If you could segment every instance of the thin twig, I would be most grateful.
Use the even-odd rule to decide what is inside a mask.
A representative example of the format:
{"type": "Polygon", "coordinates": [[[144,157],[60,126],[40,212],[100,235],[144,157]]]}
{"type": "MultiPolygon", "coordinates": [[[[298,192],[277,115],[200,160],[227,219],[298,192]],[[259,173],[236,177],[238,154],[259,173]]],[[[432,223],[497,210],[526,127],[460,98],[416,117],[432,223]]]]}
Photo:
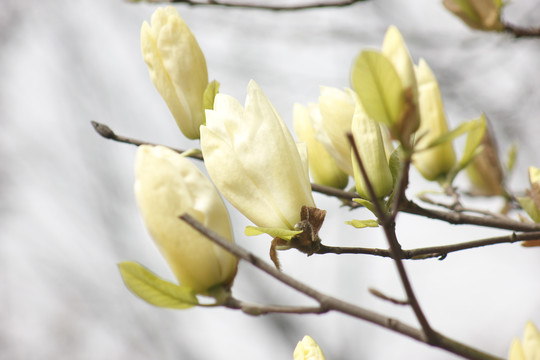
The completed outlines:
{"type": "MultiPolygon", "coordinates": [[[[182,0],[145,0],[146,2],[153,3],[180,3],[192,6],[216,6],[236,8],[253,9],[276,11],[294,11],[319,8],[332,7],[344,7],[349,6],[355,3],[366,1],[367,0],[349,0],[322,2],[322,1],[303,4],[291,5],[286,6],[282,5],[268,5],[263,1],[259,4],[255,2],[253,3],[232,1],[232,2],[213,0],[204,1],[182,0]]],[[[128,0],[132,2],[139,2],[142,0],[128,0]]]]}
{"type": "MultiPolygon", "coordinates": [[[[407,297],[407,300],[416,316],[417,319],[421,326],[427,342],[431,344],[437,343],[437,338],[438,334],[432,329],[420,306],[415,294],[413,290],[402,261],[401,262],[402,252],[401,247],[395,233],[395,224],[394,217],[383,210],[379,200],[376,195],[360,155],[353,136],[351,133],[347,133],[347,137],[352,149],[367,188],[371,200],[375,207],[376,215],[382,225],[385,234],[388,241],[390,253],[393,259],[397,269],[404,289],[407,297]]],[[[408,171],[408,167],[403,167],[401,171],[408,171]]],[[[405,175],[401,174],[400,178],[405,175]]],[[[397,196],[401,196],[399,193],[397,196]]]]}
{"type": "MultiPolygon", "coordinates": [[[[519,222],[515,220],[509,219],[503,220],[476,216],[446,211],[441,211],[424,208],[410,200],[405,199],[401,205],[400,211],[443,221],[457,225],[464,225],[464,224],[511,230],[528,232],[533,231],[540,231],[540,224],[519,222]]],[[[143,144],[154,145],[158,144],[118,135],[108,126],[104,124],[93,121],[91,123],[98,134],[107,139],[138,146],[143,144]]],[[[313,183],[311,185],[313,191],[349,201],[360,196],[358,194],[313,183]]],[[[203,160],[202,154],[194,154],[189,156],[199,160],[203,160]]],[[[351,209],[362,205],[354,202],[350,202],[351,209]]],[[[182,154],[185,150],[170,148],[182,154]]]]}
{"type": "MultiPolygon", "coordinates": [[[[491,245],[527,241],[540,240],[540,232],[528,232],[519,234],[512,233],[511,235],[505,236],[493,237],[471,241],[458,243],[454,244],[410,249],[402,249],[402,259],[412,259],[417,260],[422,259],[435,258],[444,259],[449,253],[491,245]]],[[[314,254],[364,254],[390,258],[392,256],[387,249],[355,247],[343,247],[327,246],[320,243],[320,249],[314,254]]]]}
{"type": "MultiPolygon", "coordinates": [[[[153,143],[132,138],[118,135],[108,126],[104,124],[95,121],[91,121],[91,123],[96,132],[104,138],[124,143],[138,146],[143,145],[151,145],[155,146],[160,144],[153,143]]],[[[198,153],[191,153],[187,156],[200,160],[203,160],[202,154],[198,153]]],[[[170,147],[169,148],[181,154],[185,152],[185,150],[177,149],[170,147]]]]}
{"type": "Polygon", "coordinates": [[[540,37],[540,28],[528,27],[523,27],[511,24],[512,23],[503,22],[504,26],[504,30],[503,31],[511,34],[517,38],[526,37],[540,37]]]}
{"type": "Polygon", "coordinates": [[[425,195],[418,195],[418,199],[419,199],[426,203],[437,206],[442,207],[455,212],[462,213],[464,212],[475,213],[482,215],[488,216],[493,218],[502,219],[506,220],[509,217],[499,214],[493,212],[480,209],[476,209],[463,206],[461,202],[455,201],[451,204],[447,204],[433,200],[425,195]]]}
{"type": "Polygon", "coordinates": [[[356,318],[364,320],[401,334],[421,342],[435,346],[468,359],[477,360],[502,360],[502,359],[470,347],[449,338],[437,332],[437,343],[429,343],[421,331],[400,321],[363,308],[322,293],[278,270],[267,262],[209,229],[187,213],[179,217],[206,237],[218,245],[239,258],[247,262],[283,283],[319,302],[321,311],[328,311],[332,310],[346,314],[356,318]]]}
{"type": "Polygon", "coordinates": [[[227,299],[224,305],[228,308],[234,309],[238,309],[249,315],[256,316],[274,313],[289,314],[321,314],[329,311],[319,306],[314,307],[298,306],[291,306],[271,305],[252,303],[242,301],[232,297],[227,299]]]}

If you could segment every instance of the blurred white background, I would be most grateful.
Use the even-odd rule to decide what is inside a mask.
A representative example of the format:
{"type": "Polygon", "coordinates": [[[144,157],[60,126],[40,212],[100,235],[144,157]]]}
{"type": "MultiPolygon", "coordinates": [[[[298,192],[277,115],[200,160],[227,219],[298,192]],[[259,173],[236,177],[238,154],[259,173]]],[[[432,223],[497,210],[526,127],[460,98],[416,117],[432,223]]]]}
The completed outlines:
{"type": "MultiPolygon", "coordinates": [[[[173,277],[144,229],[132,195],[134,147],[99,138],[90,125],[91,120],[107,123],[118,133],[182,148],[198,147],[198,142],[185,140],[151,82],[140,52],[139,29],[159,5],[132,4],[119,0],[1,0],[0,11],[0,359],[291,359],[295,344],[308,333],[321,345],[328,359],[456,359],[452,354],[428,347],[375,326],[334,313],[322,315],[249,317],[233,310],[216,309],[164,310],[143,303],[124,287],[115,264],[123,260],[136,260],[167,279],[173,277]]],[[[527,185],[526,166],[540,164],[537,138],[540,133],[540,39],[515,39],[508,35],[470,31],[436,1],[375,0],[344,8],[275,13],[266,11],[176,6],[198,39],[206,55],[210,77],[222,82],[221,91],[243,100],[248,80],[254,78],[290,125],[293,102],[317,101],[319,85],[346,87],[353,58],[365,47],[380,47],[386,28],[393,23],[400,29],[416,62],[421,56],[429,62],[439,80],[451,126],[486,112],[492,121],[502,150],[515,140],[521,148],[512,186],[518,190],[527,185]]],[[[527,319],[540,326],[540,248],[527,249],[515,243],[452,254],[443,261],[425,260],[405,264],[426,314],[435,330],[505,358],[512,337],[520,337],[527,319]]],[[[331,255],[309,257],[292,251],[280,253],[284,270],[318,289],[415,325],[410,310],[377,300],[366,291],[371,286],[398,298],[403,294],[391,260],[365,256],[331,255]]],[[[470,240],[509,232],[446,224],[401,214],[397,226],[404,248],[470,240]]],[[[353,230],[342,221],[367,218],[366,212],[338,209],[339,201],[315,194],[317,205],[330,211],[321,235],[326,244],[385,247],[385,242],[378,229],[353,230]]],[[[233,291],[239,299],[282,304],[311,304],[308,300],[272,280],[245,264],[241,264],[233,291]]],[[[523,25],[540,25],[540,5],[534,0],[514,0],[505,11],[506,20],[523,25]]],[[[242,232],[248,221],[231,208],[238,243],[266,258],[270,239],[262,237],[246,238],[242,232]]],[[[422,189],[435,187],[413,173],[409,196],[422,189]]],[[[497,210],[501,203],[495,200],[478,204],[497,210]]]]}

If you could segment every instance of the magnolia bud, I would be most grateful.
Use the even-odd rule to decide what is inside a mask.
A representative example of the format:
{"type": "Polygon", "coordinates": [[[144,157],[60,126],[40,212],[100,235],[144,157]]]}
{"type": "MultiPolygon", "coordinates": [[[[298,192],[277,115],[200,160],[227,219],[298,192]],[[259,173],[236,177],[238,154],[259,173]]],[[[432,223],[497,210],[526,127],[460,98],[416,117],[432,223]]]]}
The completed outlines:
{"type": "Polygon", "coordinates": [[[335,159],[328,153],[320,142],[315,138],[315,130],[312,125],[312,117],[321,116],[317,105],[311,104],[309,109],[304,106],[299,104],[295,104],[293,113],[294,129],[300,141],[306,143],[308,151],[308,159],[310,172],[314,182],[318,184],[329,186],[342,189],[348,184],[348,175],[341,170],[337,165],[335,159]]]}
{"type": "Polygon", "coordinates": [[[526,325],[523,336],[523,340],[521,343],[518,339],[514,339],[510,349],[508,359],[511,360],[536,360],[540,359],[540,333],[533,323],[529,321],[526,325]]]}
{"type": "Polygon", "coordinates": [[[158,8],[151,17],[151,27],[144,21],[141,31],[141,44],[143,57],[148,66],[151,78],[156,88],[165,101],[175,119],[177,124],[186,137],[193,139],[199,138],[199,126],[205,123],[203,100],[203,95],[208,83],[208,76],[205,58],[194,36],[175,8],[169,6],[164,9],[158,8]]]}
{"type": "Polygon", "coordinates": [[[474,29],[486,31],[501,31],[504,27],[501,21],[501,11],[503,4],[502,0],[444,0],[443,4],[446,8],[457,16],[469,26],[474,29]]]}
{"type": "Polygon", "coordinates": [[[346,134],[351,131],[351,126],[355,108],[354,92],[349,89],[342,90],[335,88],[321,86],[319,100],[319,104],[320,118],[313,116],[314,125],[318,140],[336,161],[337,164],[346,174],[353,176],[353,171],[350,153],[352,148],[346,138],[346,134]]]}
{"type": "Polygon", "coordinates": [[[311,336],[306,335],[297,345],[294,351],[293,356],[293,360],[325,360],[324,354],[321,349],[311,336]]]}
{"type": "MultiPolygon", "coordinates": [[[[383,198],[391,193],[393,186],[393,178],[391,173],[383,139],[380,124],[368,117],[364,110],[361,102],[357,101],[352,124],[352,132],[360,158],[366,170],[370,182],[377,198],[383,198]]],[[[355,183],[357,191],[360,196],[366,199],[370,199],[370,197],[366,182],[360,170],[354,153],[352,153],[355,183]]]]}
{"type": "MultiPolygon", "coordinates": [[[[418,84],[420,116],[421,118],[420,126],[417,133],[420,138],[417,142],[416,148],[421,149],[442,135],[448,132],[448,128],[445,115],[439,87],[436,78],[427,64],[423,59],[420,59],[416,72],[418,84]]],[[[444,178],[449,171],[453,168],[456,158],[452,143],[453,142],[449,141],[429,149],[418,152],[413,157],[413,163],[423,177],[429,180],[436,180],[440,178],[444,178]]]]}
{"type": "Polygon", "coordinates": [[[216,186],[224,197],[257,226],[267,228],[294,229],[295,224],[300,221],[300,213],[302,206],[315,207],[312,194],[305,148],[300,152],[288,129],[275,109],[253,79],[248,86],[245,108],[233,97],[221,93],[216,96],[213,110],[207,110],[207,125],[201,127],[201,147],[207,170],[216,186]]]}
{"type": "Polygon", "coordinates": [[[208,290],[217,285],[231,286],[237,267],[237,259],[180,219],[179,216],[187,213],[206,226],[232,242],[233,238],[227,211],[221,198],[212,184],[189,160],[174,151],[162,146],[143,145],[138,148],[135,167],[136,176],[135,191],[137,203],[143,219],[150,234],[181,285],[193,289],[196,293],[207,294],[208,290]]]}

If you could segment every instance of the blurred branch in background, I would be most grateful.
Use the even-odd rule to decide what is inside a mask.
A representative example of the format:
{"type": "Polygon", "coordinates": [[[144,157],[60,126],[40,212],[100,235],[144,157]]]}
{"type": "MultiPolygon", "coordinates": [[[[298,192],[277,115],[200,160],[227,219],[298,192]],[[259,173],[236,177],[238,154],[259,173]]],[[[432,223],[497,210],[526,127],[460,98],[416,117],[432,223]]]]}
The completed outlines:
{"type": "MultiPolygon", "coordinates": [[[[301,3],[284,5],[275,4],[277,5],[270,5],[267,1],[262,1],[259,3],[255,2],[217,1],[213,0],[203,1],[181,0],[145,0],[145,2],[152,3],[169,3],[186,4],[190,6],[219,6],[226,7],[245,8],[278,11],[292,11],[309,9],[331,7],[343,7],[351,5],[355,3],[366,1],[367,0],[355,0],[333,1],[323,2],[325,1],[301,3]]],[[[127,0],[133,2],[141,2],[144,0],[127,0]]]]}

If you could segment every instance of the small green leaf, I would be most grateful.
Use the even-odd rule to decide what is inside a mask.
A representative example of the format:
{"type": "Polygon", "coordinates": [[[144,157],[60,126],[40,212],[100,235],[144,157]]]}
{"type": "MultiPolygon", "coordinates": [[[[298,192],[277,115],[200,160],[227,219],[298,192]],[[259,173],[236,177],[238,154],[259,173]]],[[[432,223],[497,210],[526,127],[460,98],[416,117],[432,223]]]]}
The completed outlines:
{"type": "Polygon", "coordinates": [[[422,151],[427,150],[436,146],[452,141],[456,138],[468,132],[477,125],[473,121],[469,121],[461,124],[456,128],[443,134],[428,144],[424,147],[417,151],[422,151]]]}
{"type": "Polygon", "coordinates": [[[219,91],[220,83],[215,80],[214,80],[208,84],[204,92],[203,97],[203,103],[204,109],[213,109],[214,101],[215,96],[217,95],[219,91]]]}
{"type": "Polygon", "coordinates": [[[486,131],[487,121],[483,113],[480,118],[470,121],[471,125],[468,134],[465,146],[464,153],[458,165],[460,170],[466,167],[470,162],[475,157],[478,152],[479,145],[480,145],[485,132],[486,131]]]}
{"type": "Polygon", "coordinates": [[[358,203],[365,207],[373,213],[375,213],[375,206],[371,201],[361,198],[354,198],[353,201],[358,203]]]}
{"type": "Polygon", "coordinates": [[[192,289],[178,285],[162,279],[139,264],[134,262],[121,262],[118,265],[122,278],[127,288],[140,298],[153,305],[166,308],[183,309],[192,307],[198,305],[198,301],[192,289]]]}
{"type": "Polygon", "coordinates": [[[517,144],[513,143],[510,147],[508,151],[507,156],[506,166],[507,176],[512,173],[514,169],[517,156],[518,148],[517,144]]]}
{"type": "Polygon", "coordinates": [[[535,223],[540,223],[540,212],[535,203],[534,200],[529,197],[518,197],[517,199],[520,205],[527,213],[535,223]]]}
{"type": "Polygon", "coordinates": [[[363,51],[355,60],[351,74],[351,82],[354,89],[358,95],[366,112],[370,118],[385,124],[390,128],[394,126],[403,112],[405,101],[402,82],[391,62],[383,55],[379,52],[375,51],[363,51]]]}
{"type": "Polygon", "coordinates": [[[300,230],[293,230],[277,228],[267,228],[261,227],[247,226],[245,229],[245,235],[250,236],[254,236],[263,234],[267,234],[275,238],[276,237],[289,241],[296,235],[303,232],[300,230]]]}
{"type": "Polygon", "coordinates": [[[354,219],[350,221],[345,221],[346,224],[354,226],[356,228],[374,227],[378,227],[379,225],[377,221],[375,220],[356,220],[354,219]]]}

